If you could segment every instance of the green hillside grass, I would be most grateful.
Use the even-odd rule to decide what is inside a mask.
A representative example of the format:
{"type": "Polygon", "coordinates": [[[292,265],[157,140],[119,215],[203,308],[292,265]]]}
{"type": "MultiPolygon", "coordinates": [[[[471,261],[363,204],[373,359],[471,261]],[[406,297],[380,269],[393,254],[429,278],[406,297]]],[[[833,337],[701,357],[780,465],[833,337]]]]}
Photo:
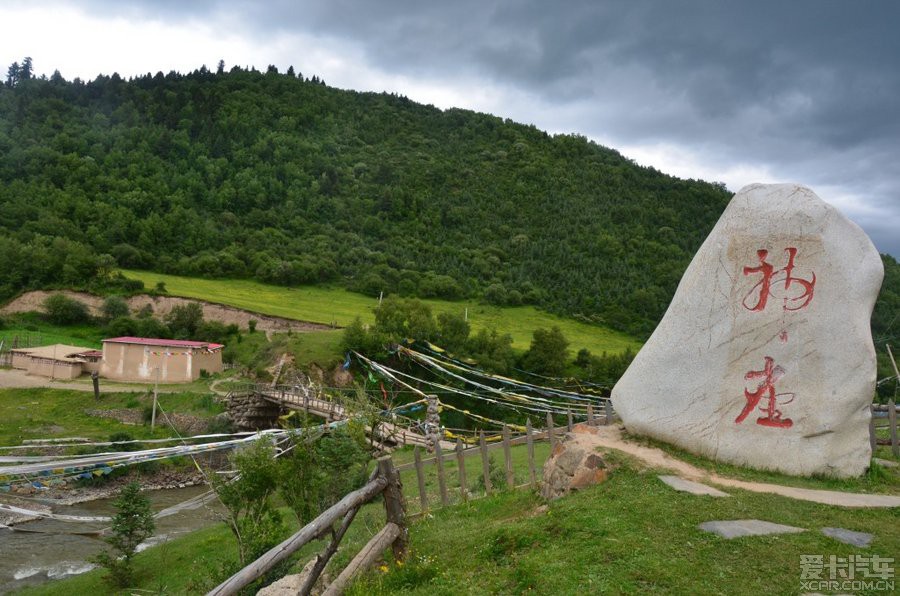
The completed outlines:
{"type": "Polygon", "coordinates": [[[533,492],[521,491],[438,511],[410,526],[411,557],[402,565],[392,563],[357,582],[347,593],[357,595],[400,594],[695,594],[801,593],[801,555],[835,555],[842,558],[859,554],[895,557],[900,547],[900,525],[890,522],[895,516],[883,510],[846,509],[733,489],[730,498],[719,499],[676,492],[657,479],[658,470],[643,470],[624,461],[606,483],[553,502],[547,507],[533,492]],[[760,519],[807,529],[801,533],[727,540],[701,530],[696,526],[708,520],[760,519]],[[872,533],[876,537],[869,549],[854,548],[826,537],[819,530],[824,527],[842,527],[872,533]]]}
{"type": "MultiPolygon", "coordinates": [[[[358,316],[365,322],[375,322],[372,310],[377,304],[377,298],[369,297],[342,289],[324,286],[282,287],[246,280],[217,280],[176,276],[143,271],[122,270],[127,277],[140,280],[149,288],[155,287],[158,282],[163,282],[169,294],[223,304],[265,314],[306,321],[344,326],[358,316]]],[[[468,307],[468,317],[474,331],[490,326],[512,335],[515,349],[528,349],[534,329],[558,326],[570,342],[570,348],[574,351],[585,347],[594,354],[620,352],[627,348],[638,349],[641,343],[622,333],[564,318],[541,311],[531,306],[507,307],[490,306],[471,301],[453,301],[425,299],[435,314],[443,312],[463,313],[468,307]]]]}
{"type": "Polygon", "coordinates": [[[101,341],[104,336],[102,329],[95,325],[77,325],[63,326],[51,324],[42,318],[31,313],[14,315],[0,329],[0,340],[3,344],[4,351],[12,347],[17,342],[19,347],[30,347],[57,344],[61,344],[101,349],[101,341]]]}
{"type": "MultiPolygon", "coordinates": [[[[410,519],[410,552],[404,564],[394,563],[386,552],[386,563],[351,585],[348,594],[579,594],[606,593],[732,594],[800,592],[800,555],[816,554],[843,557],[860,554],[894,557],[900,548],[900,528],[886,510],[831,507],[776,496],[729,488],[730,498],[719,499],[676,492],[655,477],[663,471],[644,468],[626,455],[613,451],[604,457],[614,468],[607,482],[547,504],[531,490],[522,489],[440,509],[433,498],[431,513],[410,519]],[[725,540],[696,528],[703,521],[756,518],[804,528],[804,533],[725,540]],[[840,527],[872,533],[876,537],[868,549],[860,549],[842,544],[820,533],[822,527],[840,527]]],[[[133,591],[164,593],[204,593],[223,578],[215,573],[236,559],[234,541],[222,523],[140,552],[134,559],[137,581],[133,591]]],[[[384,523],[384,507],[377,501],[362,508],[333,559],[332,578],[384,523]]],[[[80,576],[23,590],[21,594],[117,594],[101,579],[102,571],[96,570],[80,576]]],[[[414,472],[402,477],[410,513],[418,510],[414,472]]],[[[304,548],[289,572],[298,573],[304,562],[325,546],[321,541],[304,548]]],[[[525,445],[512,448],[517,474],[523,472],[525,445]]],[[[395,458],[398,465],[410,459],[408,450],[402,450],[395,458]]],[[[436,498],[437,486],[429,473],[428,493],[436,498]]],[[[292,515],[283,512],[291,532],[297,527],[292,515]]],[[[446,471],[451,482],[456,478],[452,460],[446,471]]],[[[540,450],[539,460],[546,458],[546,449],[540,450]]],[[[476,476],[469,471],[470,485],[476,476]]]]}
{"type": "MultiPolygon", "coordinates": [[[[151,392],[140,386],[131,392],[113,393],[103,393],[100,400],[96,402],[91,392],[62,389],[36,388],[0,389],[0,446],[19,445],[25,440],[70,437],[83,437],[95,440],[106,440],[112,433],[125,432],[138,439],[176,436],[174,431],[161,419],[155,430],[151,431],[149,425],[130,425],[111,419],[88,415],[85,410],[114,410],[129,409],[140,412],[152,405],[151,392]]],[[[211,417],[223,411],[223,407],[204,393],[183,393],[159,394],[159,406],[167,412],[178,412],[206,418],[211,417]]]]}

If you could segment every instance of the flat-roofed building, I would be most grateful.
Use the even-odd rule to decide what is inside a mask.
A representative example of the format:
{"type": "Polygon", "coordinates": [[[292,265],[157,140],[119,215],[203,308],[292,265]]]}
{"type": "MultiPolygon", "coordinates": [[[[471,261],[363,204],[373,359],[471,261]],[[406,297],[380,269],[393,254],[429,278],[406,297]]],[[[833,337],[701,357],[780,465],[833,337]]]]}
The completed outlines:
{"type": "Polygon", "coordinates": [[[53,378],[72,379],[79,377],[83,372],[93,372],[99,368],[100,358],[101,353],[91,348],[66,345],[62,344],[57,344],[33,348],[17,348],[10,350],[12,368],[26,370],[29,374],[53,378]]]}
{"type": "Polygon", "coordinates": [[[103,346],[100,375],[114,380],[171,383],[189,382],[199,378],[201,371],[212,373],[223,371],[222,344],[197,341],[128,337],[119,337],[102,340],[103,346]]]}

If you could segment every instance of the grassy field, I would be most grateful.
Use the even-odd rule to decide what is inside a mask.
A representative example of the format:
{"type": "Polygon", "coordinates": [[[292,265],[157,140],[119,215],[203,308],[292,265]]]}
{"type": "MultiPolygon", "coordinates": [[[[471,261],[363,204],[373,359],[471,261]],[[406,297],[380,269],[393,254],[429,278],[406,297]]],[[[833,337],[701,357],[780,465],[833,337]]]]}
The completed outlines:
{"type": "Polygon", "coordinates": [[[38,346],[54,344],[62,344],[101,349],[101,341],[104,337],[101,327],[94,325],[84,325],[60,326],[51,324],[32,314],[20,314],[11,317],[5,326],[0,327],[0,339],[3,343],[4,350],[9,349],[17,338],[19,347],[28,346],[38,346]]]}
{"type": "MultiPolygon", "coordinates": [[[[85,410],[131,409],[140,412],[153,404],[149,392],[139,391],[128,393],[103,393],[99,401],[95,401],[92,393],[60,389],[30,388],[26,389],[0,389],[0,446],[16,445],[27,439],[74,437],[105,440],[113,433],[126,432],[136,439],[176,436],[174,432],[164,424],[159,424],[152,433],[148,424],[127,424],[111,419],[88,415],[85,410]]],[[[159,404],[167,412],[178,412],[203,417],[210,417],[222,411],[222,407],[208,396],[192,393],[175,393],[159,395],[159,404]]]]}
{"type": "MultiPolygon", "coordinates": [[[[673,491],[655,477],[661,471],[644,468],[622,453],[611,452],[604,457],[614,468],[607,482],[548,504],[529,489],[503,491],[491,496],[439,509],[433,467],[428,474],[431,513],[411,519],[409,558],[401,565],[390,560],[352,585],[348,594],[523,594],[643,593],[694,594],[800,593],[800,556],[815,555],[846,557],[861,554],[895,558],[900,550],[900,530],[896,510],[839,508],[729,488],[730,498],[699,497],[673,491]],[[703,521],[756,518],[804,528],[804,533],[725,540],[696,528],[703,521]],[[841,527],[874,534],[875,539],[867,550],[847,546],[821,534],[822,527],[841,527]]],[[[135,557],[139,591],[178,594],[203,593],[216,584],[216,573],[235,559],[233,540],[224,526],[219,525],[144,551],[135,557]]],[[[361,510],[333,562],[340,569],[385,522],[381,503],[374,503],[361,510]]],[[[22,592],[26,594],[115,594],[102,580],[100,570],[22,592]]],[[[415,474],[403,473],[404,488],[411,513],[419,509],[415,474]]],[[[524,446],[512,448],[518,482],[527,480],[524,446]]],[[[293,566],[293,572],[325,545],[321,541],[306,548],[293,566]]],[[[480,463],[474,458],[475,469],[467,469],[469,484],[477,496],[474,485],[480,463]]],[[[403,449],[394,456],[398,465],[411,460],[411,451],[403,449]]],[[[447,474],[452,483],[456,476],[454,464],[448,461],[447,474]]],[[[546,458],[546,445],[539,446],[538,461],[546,458]]],[[[451,489],[452,500],[457,501],[459,492],[451,489]]],[[[284,516],[295,527],[291,514],[284,516]]]]}
{"type": "MultiPolygon", "coordinates": [[[[308,286],[292,288],[268,285],[246,280],[216,280],[182,277],[142,271],[124,270],[125,276],[143,281],[146,287],[151,288],[161,281],[171,295],[193,298],[224,304],[260,313],[307,321],[345,326],[357,316],[367,322],[374,322],[372,310],[377,304],[377,298],[364,296],[341,289],[321,286],[308,286]]],[[[497,307],[467,301],[422,300],[431,307],[434,313],[451,312],[462,314],[468,309],[468,318],[474,330],[490,327],[512,334],[515,348],[528,349],[534,329],[558,326],[569,340],[573,353],[583,347],[598,355],[605,351],[611,353],[640,348],[640,343],[628,336],[611,330],[552,315],[530,306],[512,307],[497,307]]]]}
{"type": "Polygon", "coordinates": [[[832,507],[732,489],[730,498],[699,497],[673,491],[656,478],[657,471],[641,470],[624,461],[606,483],[546,505],[531,491],[520,491],[434,512],[410,527],[411,556],[402,566],[392,562],[355,584],[348,594],[580,594],[607,593],[722,594],[801,593],[801,555],[834,555],[845,558],[854,554],[896,557],[900,549],[900,525],[895,512],[882,510],[857,510],[832,507]],[[704,521],[757,518],[807,529],[803,533],[725,540],[696,527],[704,521]],[[843,527],[876,535],[870,549],[847,546],[821,534],[822,527],[843,527]]]}

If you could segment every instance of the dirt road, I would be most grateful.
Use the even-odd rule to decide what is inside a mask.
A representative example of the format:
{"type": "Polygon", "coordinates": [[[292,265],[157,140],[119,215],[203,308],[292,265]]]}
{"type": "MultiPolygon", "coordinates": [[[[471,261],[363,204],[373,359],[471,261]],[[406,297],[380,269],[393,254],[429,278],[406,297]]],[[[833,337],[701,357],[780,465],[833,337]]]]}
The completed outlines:
{"type": "MultiPolygon", "coordinates": [[[[44,388],[63,389],[88,392],[93,392],[93,386],[88,377],[84,377],[80,380],[69,381],[65,380],[54,380],[46,377],[29,375],[24,370],[14,369],[0,369],[0,389],[19,388],[44,388]]],[[[108,393],[147,392],[153,389],[153,384],[131,383],[113,383],[100,379],[100,392],[108,393]]],[[[159,393],[179,392],[184,390],[184,386],[159,385],[159,393]]]]}

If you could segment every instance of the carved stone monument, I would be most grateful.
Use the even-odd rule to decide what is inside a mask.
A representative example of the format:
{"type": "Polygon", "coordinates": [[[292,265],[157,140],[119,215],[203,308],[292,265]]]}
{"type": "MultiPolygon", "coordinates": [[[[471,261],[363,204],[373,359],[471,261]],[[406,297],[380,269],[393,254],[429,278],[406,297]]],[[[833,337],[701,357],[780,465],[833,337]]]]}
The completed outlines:
{"type": "Polygon", "coordinates": [[[715,460],[798,475],[822,474],[846,478],[862,474],[870,464],[869,420],[876,373],[875,355],[869,321],[884,273],[879,254],[863,231],[807,188],[791,184],[746,186],[735,196],[689,266],[662,321],[613,390],[612,401],[629,432],[650,436],[715,460]]]}

